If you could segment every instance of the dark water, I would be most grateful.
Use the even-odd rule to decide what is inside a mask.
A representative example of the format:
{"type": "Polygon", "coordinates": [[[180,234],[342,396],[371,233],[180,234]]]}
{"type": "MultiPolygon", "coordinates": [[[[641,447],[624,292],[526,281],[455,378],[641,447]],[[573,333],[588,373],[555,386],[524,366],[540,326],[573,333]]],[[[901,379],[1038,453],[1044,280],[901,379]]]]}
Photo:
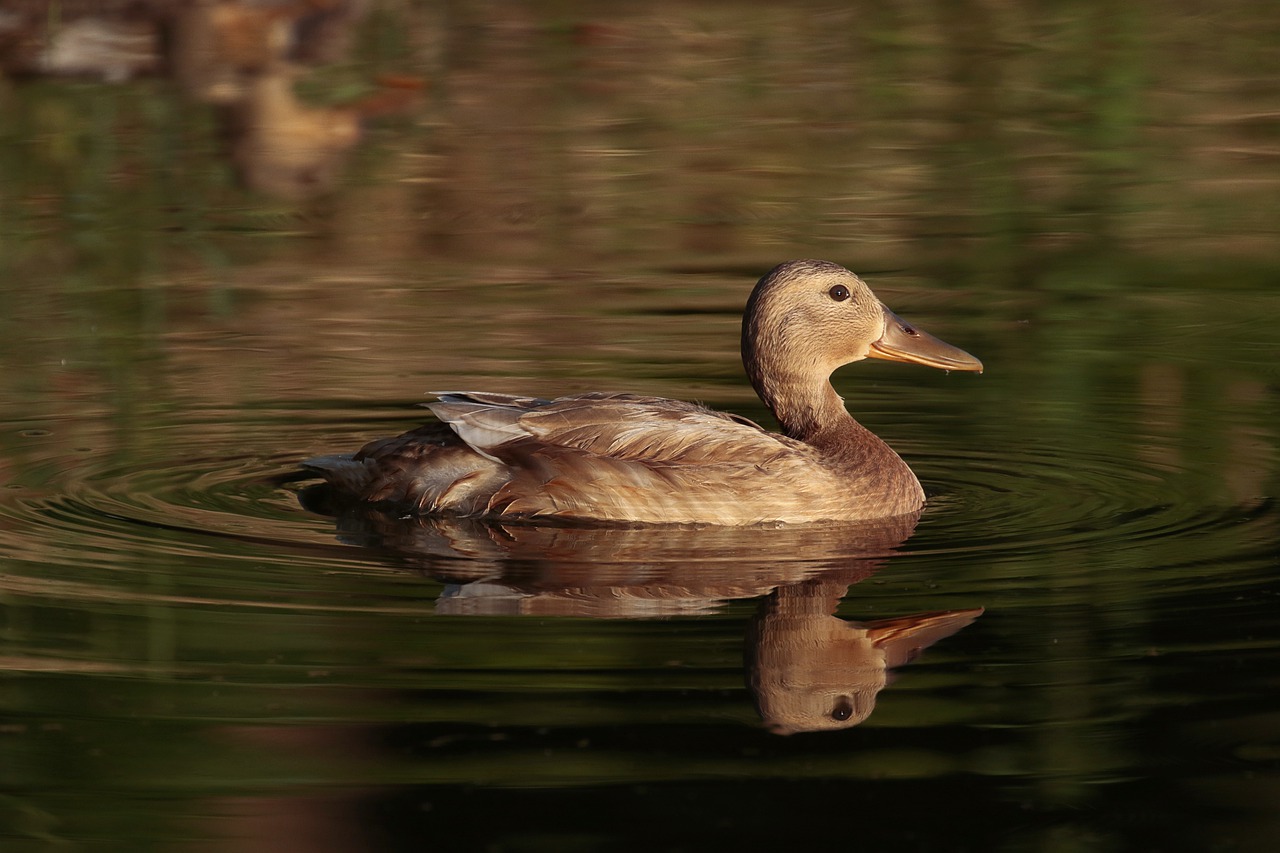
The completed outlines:
{"type": "Polygon", "coordinates": [[[1158,18],[1090,3],[1031,20],[1013,13],[809,9],[802,17],[732,4],[555,14],[457,3],[448,14],[376,3],[344,57],[308,71],[313,98],[361,95],[375,71],[420,77],[419,97],[373,118],[327,186],[257,183],[224,157],[216,110],[152,77],[119,84],[26,77],[4,89],[0,486],[0,849],[19,850],[709,849],[849,845],[874,850],[1273,850],[1280,842],[1280,403],[1274,17],[1264,3],[1203,12],[1173,4],[1158,18]],[[412,426],[428,388],[473,388],[547,395],[595,389],[670,395],[768,420],[741,375],[736,344],[741,307],[754,279],[779,259],[817,254],[859,269],[893,309],[985,361],[981,377],[879,363],[848,366],[834,380],[854,413],[907,458],[931,496],[919,522],[727,531],[414,522],[351,512],[290,476],[299,460],[412,426]]]}

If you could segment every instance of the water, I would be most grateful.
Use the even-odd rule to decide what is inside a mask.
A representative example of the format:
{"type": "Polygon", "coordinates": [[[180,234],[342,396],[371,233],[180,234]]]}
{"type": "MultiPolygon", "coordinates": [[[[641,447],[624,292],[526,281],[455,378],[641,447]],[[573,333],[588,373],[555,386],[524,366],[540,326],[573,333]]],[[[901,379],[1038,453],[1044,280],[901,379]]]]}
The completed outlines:
{"type": "Polygon", "coordinates": [[[389,42],[394,9],[366,26],[363,63],[428,76],[436,98],[370,128],[333,195],[272,200],[237,189],[186,103],[148,79],[123,85],[35,80],[13,88],[4,156],[3,392],[0,402],[0,830],[4,850],[718,849],[855,843],[867,849],[1272,850],[1280,840],[1280,625],[1276,264],[1267,93],[1252,62],[1274,62],[1260,12],[1244,5],[1229,15],[1141,21],[1092,54],[1088,14],[1029,29],[1011,14],[994,22],[1005,41],[1035,48],[1000,56],[935,40],[937,23],[908,16],[852,30],[843,11],[783,22],[760,12],[673,9],[661,22],[602,11],[599,20],[506,20],[479,4],[451,22],[411,18],[407,53],[389,42]],[[297,461],[416,425],[427,389],[465,388],[553,395],[597,388],[693,398],[767,422],[737,363],[739,313],[753,280],[778,259],[825,255],[859,269],[893,310],[984,360],[981,377],[885,363],[850,365],[834,378],[854,414],[903,454],[931,494],[919,522],[738,531],[409,522],[343,510],[293,476],[297,461]],[[1090,76],[1089,55],[1115,74],[1111,88],[1065,87],[1090,76]],[[426,50],[437,29],[469,58],[426,50]],[[1021,81],[1010,103],[990,101],[1008,79],[1021,81]],[[1205,26],[1233,46],[1218,53],[1198,32],[1205,26]],[[1092,131],[1057,119],[1085,109],[1092,131]],[[1165,110],[1123,112],[1127,97],[1165,110]],[[973,127],[973,108],[1004,118],[973,127]]]}

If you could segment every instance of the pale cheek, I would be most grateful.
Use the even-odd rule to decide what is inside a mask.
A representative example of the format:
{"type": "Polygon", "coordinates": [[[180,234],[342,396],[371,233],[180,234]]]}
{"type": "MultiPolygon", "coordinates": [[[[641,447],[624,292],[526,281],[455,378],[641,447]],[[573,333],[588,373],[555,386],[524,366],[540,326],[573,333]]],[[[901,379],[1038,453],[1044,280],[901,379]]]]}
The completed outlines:
{"type": "Polygon", "coordinates": [[[870,351],[869,345],[864,343],[851,343],[835,353],[830,369],[834,369],[842,365],[866,359],[870,351]]]}
{"type": "Polygon", "coordinates": [[[866,358],[872,350],[872,345],[864,341],[852,342],[842,355],[844,355],[844,360],[840,364],[849,364],[850,361],[860,361],[866,358]]]}

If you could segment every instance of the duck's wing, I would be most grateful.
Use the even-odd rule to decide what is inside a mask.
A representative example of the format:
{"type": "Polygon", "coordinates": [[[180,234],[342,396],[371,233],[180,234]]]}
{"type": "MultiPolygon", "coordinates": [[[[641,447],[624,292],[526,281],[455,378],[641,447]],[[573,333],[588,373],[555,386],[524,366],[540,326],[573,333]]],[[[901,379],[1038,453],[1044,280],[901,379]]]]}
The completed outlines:
{"type": "Polygon", "coordinates": [[[658,467],[724,464],[766,466],[775,459],[805,448],[802,443],[768,432],[750,420],[684,401],[627,394],[589,393],[550,400],[471,392],[444,392],[437,395],[440,401],[425,404],[440,420],[449,425],[466,444],[486,458],[509,463],[528,454],[534,445],[658,467]]]}
{"type": "Polygon", "coordinates": [[[593,393],[553,399],[475,392],[445,392],[426,405],[440,420],[398,436],[372,442],[354,455],[321,457],[303,463],[341,490],[362,500],[398,506],[415,513],[478,516],[509,516],[664,523],[710,522],[735,525],[767,521],[839,517],[835,509],[825,508],[842,489],[807,445],[766,431],[748,420],[682,401],[625,394],[593,393]]]}
{"type": "Polygon", "coordinates": [[[831,483],[816,483],[824,474],[807,445],[765,431],[751,422],[683,401],[624,394],[592,393],[547,400],[453,391],[426,405],[474,451],[502,468],[508,480],[490,496],[485,514],[660,522],[715,521],[732,524],[771,520],[787,512],[760,491],[790,484],[784,501],[803,500],[809,485],[831,487],[831,483]]]}

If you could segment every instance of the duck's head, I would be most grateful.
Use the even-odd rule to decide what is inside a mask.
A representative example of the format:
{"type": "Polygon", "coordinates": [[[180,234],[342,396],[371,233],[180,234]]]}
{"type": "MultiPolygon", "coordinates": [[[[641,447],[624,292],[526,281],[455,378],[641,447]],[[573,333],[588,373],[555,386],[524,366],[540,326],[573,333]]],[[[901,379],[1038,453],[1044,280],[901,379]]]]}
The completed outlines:
{"type": "Polygon", "coordinates": [[[752,385],[777,418],[786,434],[809,441],[849,419],[842,402],[828,381],[832,372],[842,365],[870,357],[921,364],[946,370],[981,372],[981,361],[908,323],[884,306],[860,278],[837,264],[815,259],[784,262],[765,275],[757,284],[748,301],[743,322],[742,357],[752,385]]]}
{"type": "Polygon", "coordinates": [[[750,297],[743,320],[742,356],[753,381],[798,374],[824,380],[839,366],[870,357],[921,364],[946,370],[982,372],[983,365],[977,358],[915,327],[887,308],[858,276],[837,264],[819,260],[799,260],[782,263],[760,279],[750,297]]]}

